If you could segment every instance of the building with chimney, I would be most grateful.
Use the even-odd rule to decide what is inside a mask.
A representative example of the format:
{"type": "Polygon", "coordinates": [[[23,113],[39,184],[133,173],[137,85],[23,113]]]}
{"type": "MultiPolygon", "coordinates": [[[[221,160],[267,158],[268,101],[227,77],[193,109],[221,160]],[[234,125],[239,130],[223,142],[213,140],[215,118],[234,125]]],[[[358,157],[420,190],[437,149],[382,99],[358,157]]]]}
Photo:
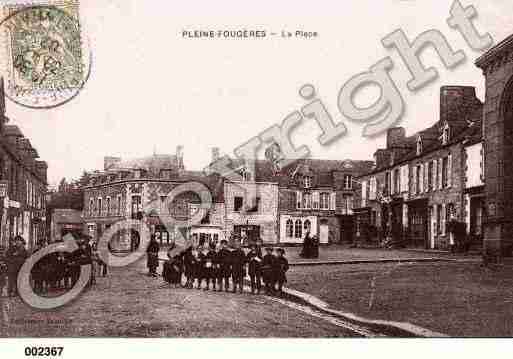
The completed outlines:
{"type": "Polygon", "coordinates": [[[474,87],[460,86],[443,86],[440,92],[440,116],[438,121],[431,126],[408,137],[403,127],[389,128],[386,139],[386,148],[377,150],[374,155],[375,165],[372,171],[358,178],[361,185],[356,211],[357,215],[356,235],[361,241],[376,240],[390,240],[411,247],[437,249],[448,249],[453,239],[447,229],[449,219],[467,223],[466,229],[475,244],[480,244],[482,240],[484,174],[482,170],[484,162],[482,148],[482,120],[483,104],[476,96],[474,87]]]}
{"type": "Polygon", "coordinates": [[[17,125],[11,124],[9,119],[6,115],[3,80],[0,80],[0,201],[2,208],[0,212],[0,245],[5,247],[9,245],[9,240],[16,235],[21,235],[26,241],[28,250],[32,248],[41,240],[45,239],[46,235],[45,215],[47,184],[47,163],[40,160],[37,150],[33,147],[30,140],[26,138],[21,130],[17,125]]]}
{"type": "MultiPolygon", "coordinates": [[[[224,178],[224,195],[226,214],[225,222],[226,232],[246,239],[251,243],[258,239],[271,244],[297,244],[302,243],[306,234],[317,236],[322,244],[345,242],[352,242],[354,229],[353,201],[354,193],[359,188],[355,178],[369,171],[373,165],[372,161],[301,159],[291,161],[283,166],[266,150],[266,159],[246,161],[242,160],[231,160],[232,170],[239,175],[237,180],[224,178]]],[[[213,149],[212,163],[220,158],[218,149],[213,149]]]]}
{"type": "MultiPolygon", "coordinates": [[[[215,234],[220,235],[223,224],[215,222],[225,217],[217,213],[225,213],[216,204],[222,201],[222,192],[216,176],[204,176],[200,172],[186,171],[183,160],[183,148],[179,145],[174,155],[154,154],[146,157],[123,160],[117,157],[104,157],[104,170],[89,173],[89,182],[83,187],[84,195],[84,203],[83,216],[87,233],[97,240],[116,222],[133,219],[138,220],[150,229],[150,234],[155,236],[162,244],[169,243],[181,235],[189,235],[202,239],[215,234]],[[212,194],[213,206],[200,222],[187,224],[200,204],[200,196],[192,191],[185,191],[176,195],[171,203],[167,196],[182,185],[193,182],[202,183],[212,194]],[[187,233],[180,233],[179,229],[185,229],[187,233]],[[178,220],[181,226],[175,225],[178,220]]],[[[138,227],[116,232],[112,237],[111,245],[114,250],[125,251],[135,250],[140,240],[138,227]]]]}

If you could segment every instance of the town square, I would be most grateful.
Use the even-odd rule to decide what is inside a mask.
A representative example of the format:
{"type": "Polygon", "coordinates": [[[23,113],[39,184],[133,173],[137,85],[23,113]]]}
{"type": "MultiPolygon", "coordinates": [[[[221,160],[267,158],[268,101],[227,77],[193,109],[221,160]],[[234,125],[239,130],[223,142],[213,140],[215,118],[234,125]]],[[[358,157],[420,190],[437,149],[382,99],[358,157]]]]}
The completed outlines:
{"type": "MultiPolygon", "coordinates": [[[[80,12],[95,13],[96,7],[72,0],[28,7],[17,4],[3,7],[0,40],[5,40],[8,56],[0,67],[0,110],[0,338],[474,338],[513,337],[513,84],[513,35],[503,30],[497,41],[473,21],[478,10],[454,0],[443,30],[425,30],[416,38],[399,29],[382,38],[383,49],[364,57],[381,56],[383,50],[390,54],[358,75],[348,76],[345,85],[295,79],[308,61],[295,65],[255,55],[248,44],[278,51],[277,41],[298,41],[290,46],[299,62],[302,55],[334,62],[323,50],[325,26],[238,26],[183,23],[172,43],[182,49],[172,53],[129,32],[141,11],[150,19],[142,30],[158,38],[162,31],[152,21],[166,21],[156,8],[116,3],[106,6],[105,14],[117,20],[110,35],[122,44],[115,59],[104,51],[112,44],[95,38],[107,28],[96,27],[80,18],[80,12]],[[371,83],[379,89],[373,105],[358,107],[355,93],[371,83]],[[426,47],[432,47],[441,77],[419,53],[426,47]],[[243,58],[242,66],[211,44],[220,44],[243,58]],[[297,93],[286,94],[273,88],[286,78],[297,93]],[[281,121],[269,120],[269,108],[282,110],[281,121]],[[259,66],[280,69],[276,74],[258,73],[259,66]],[[326,88],[339,91],[337,101],[326,97],[326,88]],[[456,34],[469,51],[456,50],[456,34]],[[94,34],[83,40],[82,24],[94,34]],[[204,64],[217,60],[215,72],[204,64]],[[167,56],[150,57],[148,53],[161,52],[167,56]],[[115,92],[107,86],[115,78],[115,92]]],[[[361,50],[340,45],[348,59],[361,50]]],[[[319,78],[337,77],[318,67],[319,78]]],[[[303,78],[314,78],[317,74],[311,69],[303,78]]]]}

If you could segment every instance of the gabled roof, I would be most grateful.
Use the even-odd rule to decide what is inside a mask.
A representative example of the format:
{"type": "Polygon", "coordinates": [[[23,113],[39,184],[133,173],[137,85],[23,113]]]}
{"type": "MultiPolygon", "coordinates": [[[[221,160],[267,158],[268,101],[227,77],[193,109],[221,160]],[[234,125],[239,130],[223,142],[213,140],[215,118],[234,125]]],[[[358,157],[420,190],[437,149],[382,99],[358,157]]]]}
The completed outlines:
{"type": "Polygon", "coordinates": [[[4,128],[4,135],[9,136],[23,137],[24,136],[18,126],[14,125],[6,125],[4,128]]]}
{"type": "Polygon", "coordinates": [[[160,169],[175,169],[179,167],[179,162],[176,155],[162,154],[153,154],[155,155],[138,158],[135,158],[122,161],[113,164],[108,170],[130,170],[141,169],[145,170],[160,169]]]}

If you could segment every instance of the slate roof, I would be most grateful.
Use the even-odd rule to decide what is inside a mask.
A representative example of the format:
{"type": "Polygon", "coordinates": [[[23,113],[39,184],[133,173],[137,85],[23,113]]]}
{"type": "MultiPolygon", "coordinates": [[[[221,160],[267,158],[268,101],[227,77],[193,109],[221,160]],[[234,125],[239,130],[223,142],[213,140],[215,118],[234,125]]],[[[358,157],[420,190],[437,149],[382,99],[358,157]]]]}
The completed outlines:
{"type": "Polygon", "coordinates": [[[162,154],[153,154],[155,155],[125,160],[115,163],[108,170],[119,170],[142,169],[146,170],[155,169],[175,169],[179,167],[179,162],[176,155],[162,154]]]}

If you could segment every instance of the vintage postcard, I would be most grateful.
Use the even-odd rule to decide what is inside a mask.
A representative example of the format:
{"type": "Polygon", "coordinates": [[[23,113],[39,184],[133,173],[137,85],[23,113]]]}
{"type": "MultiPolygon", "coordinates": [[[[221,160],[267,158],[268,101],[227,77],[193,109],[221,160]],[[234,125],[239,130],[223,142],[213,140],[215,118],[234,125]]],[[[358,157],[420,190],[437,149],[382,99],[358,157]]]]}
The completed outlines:
{"type": "MultiPolygon", "coordinates": [[[[153,354],[185,344],[171,339],[213,339],[211,346],[183,347],[180,352],[202,350],[194,355],[210,355],[230,339],[238,339],[239,356],[281,355],[249,339],[288,338],[291,352],[306,356],[301,339],[326,339],[310,353],[375,356],[360,347],[349,354],[357,338],[425,338],[407,350],[418,356],[453,355],[439,347],[419,349],[434,338],[513,338],[513,2],[494,0],[394,0],[326,1],[194,2],[118,0],[1,0],[0,5],[0,352],[3,357],[74,357],[137,355],[133,350],[141,338],[153,354]],[[87,345],[83,339],[98,340],[106,346],[87,345]]],[[[486,355],[501,347],[498,341],[486,355]]]]}

